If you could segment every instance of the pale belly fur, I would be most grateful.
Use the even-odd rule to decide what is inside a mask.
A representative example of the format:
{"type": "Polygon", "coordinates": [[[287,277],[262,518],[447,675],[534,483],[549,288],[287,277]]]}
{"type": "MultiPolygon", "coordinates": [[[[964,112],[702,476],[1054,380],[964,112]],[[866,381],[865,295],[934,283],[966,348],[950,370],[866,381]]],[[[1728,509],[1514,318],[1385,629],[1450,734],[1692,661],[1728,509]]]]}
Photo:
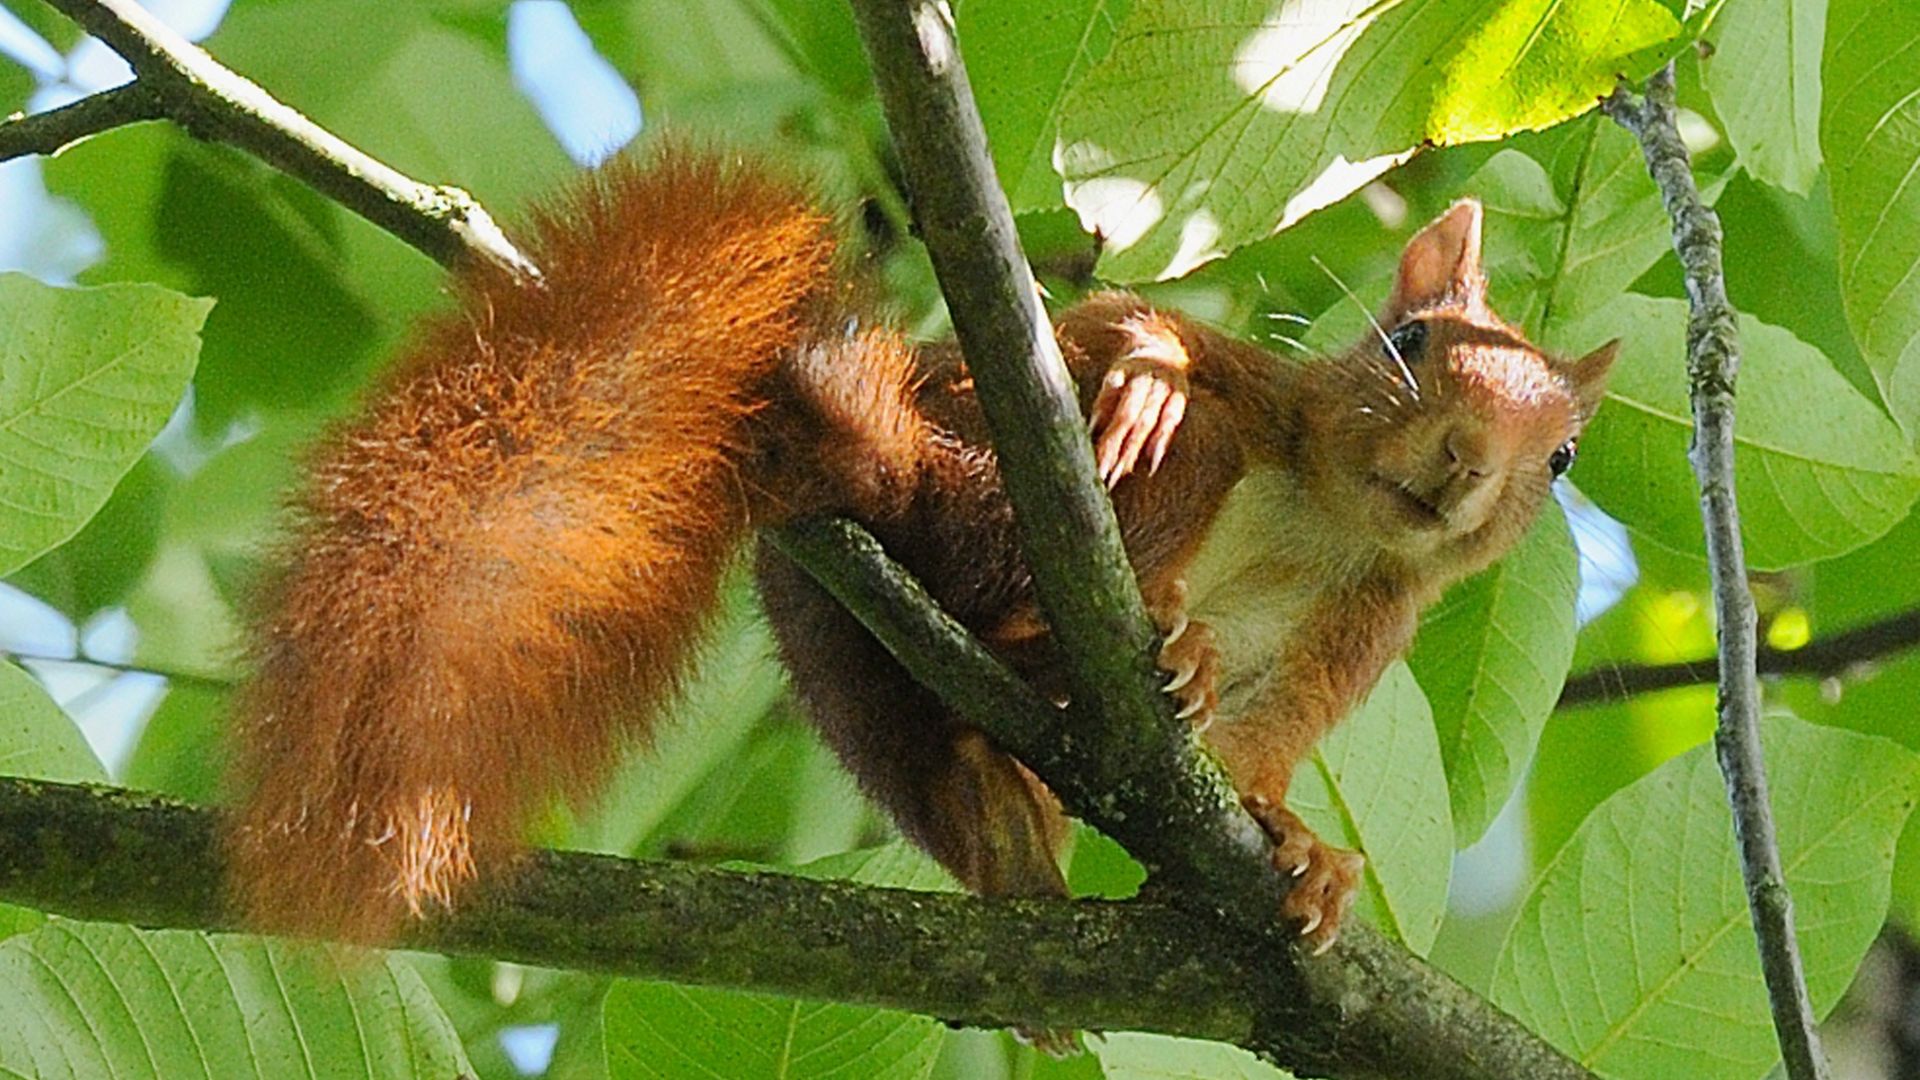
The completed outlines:
{"type": "Polygon", "coordinates": [[[1187,574],[1189,615],[1213,628],[1222,666],[1219,714],[1228,718],[1241,712],[1271,674],[1280,651],[1319,590],[1351,562],[1351,550],[1331,550],[1325,541],[1328,530],[1304,527],[1313,513],[1289,476],[1278,469],[1264,469],[1251,472],[1233,490],[1187,574]]]}

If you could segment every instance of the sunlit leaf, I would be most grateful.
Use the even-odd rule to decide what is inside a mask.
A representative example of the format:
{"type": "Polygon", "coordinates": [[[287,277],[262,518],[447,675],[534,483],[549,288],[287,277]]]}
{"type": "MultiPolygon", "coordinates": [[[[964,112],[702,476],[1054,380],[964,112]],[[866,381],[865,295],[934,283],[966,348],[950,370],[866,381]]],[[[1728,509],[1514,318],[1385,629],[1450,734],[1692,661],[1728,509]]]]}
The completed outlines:
{"type": "Polygon", "coordinates": [[[1654,0],[1248,0],[1141,0],[1124,23],[1108,55],[1072,91],[1061,122],[1061,157],[1070,203],[1108,242],[1103,271],[1120,280],[1173,277],[1349,194],[1422,145],[1468,142],[1549,125],[1592,108],[1622,76],[1637,77],[1654,68],[1683,31],[1670,10],[1654,0]]]}

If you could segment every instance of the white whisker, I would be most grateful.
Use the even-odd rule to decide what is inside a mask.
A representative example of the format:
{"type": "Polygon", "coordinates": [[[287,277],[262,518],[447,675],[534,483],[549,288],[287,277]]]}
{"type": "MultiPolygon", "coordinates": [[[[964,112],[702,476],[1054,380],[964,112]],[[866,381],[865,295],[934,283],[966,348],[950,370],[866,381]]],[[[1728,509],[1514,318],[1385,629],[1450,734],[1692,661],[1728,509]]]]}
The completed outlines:
{"type": "Polygon", "coordinates": [[[1410,393],[1415,401],[1419,401],[1419,388],[1416,378],[1387,333],[1370,311],[1338,275],[1333,272],[1317,255],[1309,255],[1311,261],[1327,275],[1353,304],[1361,310],[1403,375],[1410,393]]]}

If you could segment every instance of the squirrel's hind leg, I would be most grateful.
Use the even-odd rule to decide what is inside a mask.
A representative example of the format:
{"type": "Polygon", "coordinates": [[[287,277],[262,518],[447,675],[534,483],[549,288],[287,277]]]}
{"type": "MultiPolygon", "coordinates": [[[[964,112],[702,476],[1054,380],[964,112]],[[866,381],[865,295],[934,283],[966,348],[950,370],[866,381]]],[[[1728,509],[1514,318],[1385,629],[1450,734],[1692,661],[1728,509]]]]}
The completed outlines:
{"type": "Polygon", "coordinates": [[[931,692],[920,686],[865,629],[802,570],[764,544],[755,561],[759,589],[794,690],[814,724],[869,797],[885,808],[907,838],[928,852],[971,891],[989,896],[1066,896],[1068,891],[1057,863],[1067,824],[1056,800],[1038,779],[976,730],[959,723],[931,692]]]}

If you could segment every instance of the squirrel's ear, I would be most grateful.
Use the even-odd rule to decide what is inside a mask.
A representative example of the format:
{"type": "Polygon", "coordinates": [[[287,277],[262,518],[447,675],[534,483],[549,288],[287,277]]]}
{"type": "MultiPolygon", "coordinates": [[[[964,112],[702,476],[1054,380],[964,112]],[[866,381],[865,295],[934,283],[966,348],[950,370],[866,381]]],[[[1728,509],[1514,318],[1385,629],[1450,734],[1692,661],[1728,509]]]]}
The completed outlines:
{"type": "Polygon", "coordinates": [[[1408,242],[1402,257],[1388,309],[1395,316],[1418,309],[1442,306],[1480,307],[1484,304],[1486,284],[1481,264],[1482,208],[1476,199],[1462,199],[1408,242]]]}
{"type": "Polygon", "coordinates": [[[1618,354],[1621,342],[1617,337],[1566,366],[1565,373],[1576,397],[1582,422],[1591,417],[1598,408],[1604,395],[1608,374],[1618,354]]]}

